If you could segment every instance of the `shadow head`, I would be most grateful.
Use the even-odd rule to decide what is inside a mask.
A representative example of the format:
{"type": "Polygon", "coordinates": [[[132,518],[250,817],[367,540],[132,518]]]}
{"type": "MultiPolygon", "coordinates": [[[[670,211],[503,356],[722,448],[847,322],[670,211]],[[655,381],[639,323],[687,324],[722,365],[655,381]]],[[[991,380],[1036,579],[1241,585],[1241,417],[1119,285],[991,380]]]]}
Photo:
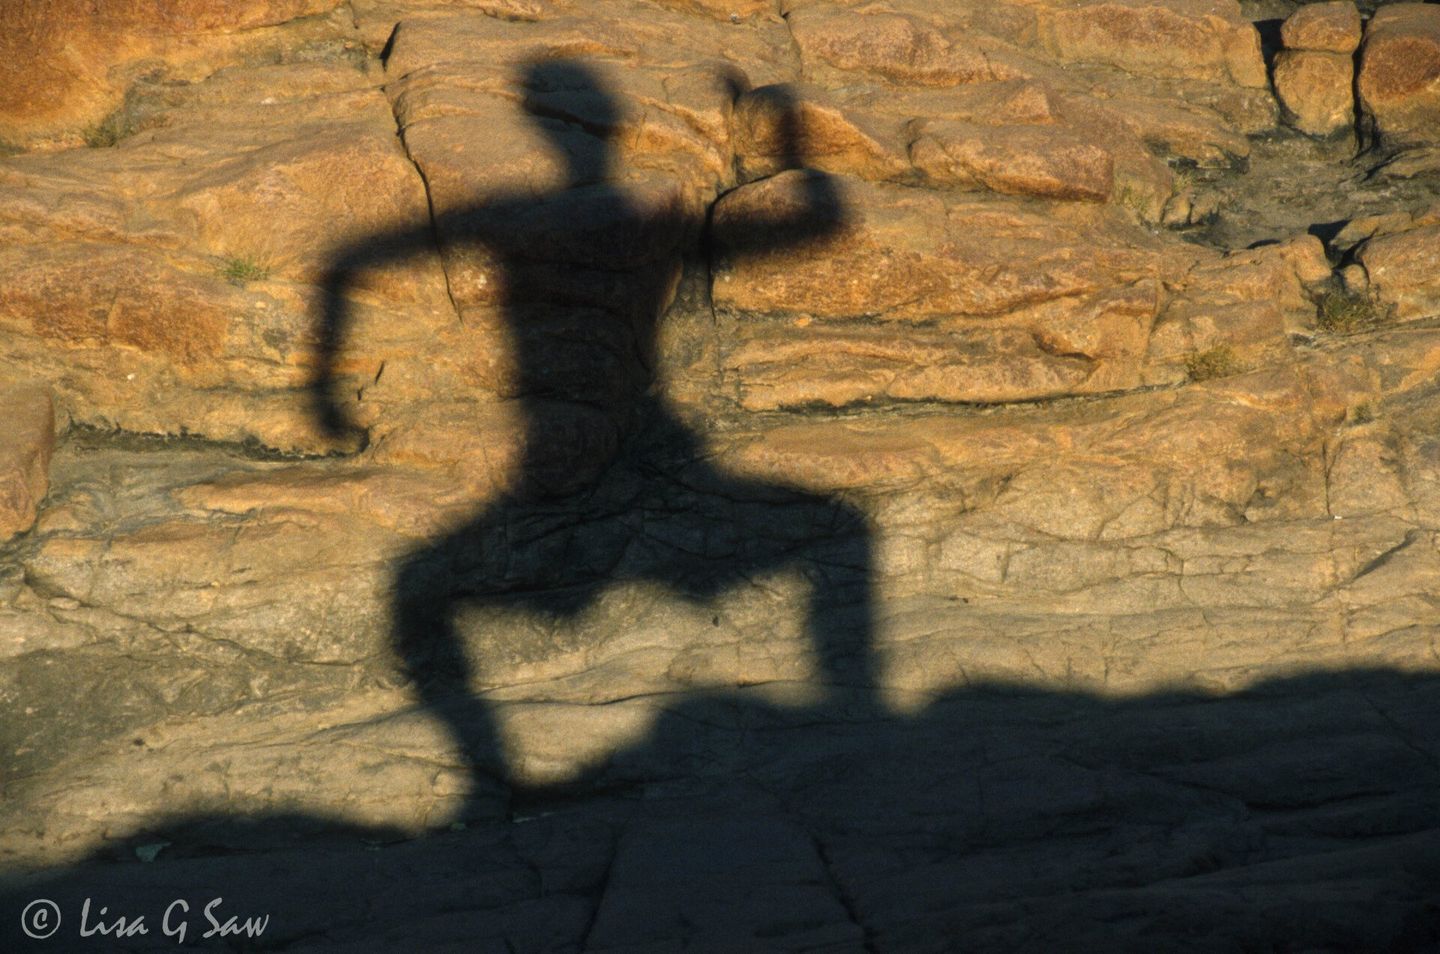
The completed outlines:
{"type": "Polygon", "coordinates": [[[533,60],[522,67],[517,83],[523,97],[523,107],[554,146],[556,153],[567,164],[567,178],[572,185],[603,181],[609,176],[614,161],[615,141],[624,117],[617,99],[595,66],[570,58],[533,60]]]}

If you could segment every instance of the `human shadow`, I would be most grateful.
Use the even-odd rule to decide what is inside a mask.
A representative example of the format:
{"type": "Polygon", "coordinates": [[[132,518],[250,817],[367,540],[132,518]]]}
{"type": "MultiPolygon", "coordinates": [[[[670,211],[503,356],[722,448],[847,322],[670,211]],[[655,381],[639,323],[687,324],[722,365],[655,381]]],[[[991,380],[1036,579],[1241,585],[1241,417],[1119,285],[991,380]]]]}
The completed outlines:
{"type": "MultiPolygon", "coordinates": [[[[515,369],[507,388],[519,410],[522,452],[517,479],[462,526],[404,556],[396,565],[391,602],[392,649],[426,710],[443,721],[473,773],[471,816],[494,813],[495,779],[513,783],[489,706],[475,692],[485,681],[485,659],[507,649],[485,634],[469,645],[456,621],[464,609],[515,608],[553,621],[572,620],[616,584],[649,581],[686,600],[704,604],[737,584],[782,569],[803,574],[810,594],[803,610],[822,685],[833,700],[864,708],[872,697],[876,678],[870,629],[870,535],[864,514],[841,500],[728,475],[706,462],[702,438],[679,421],[652,387],[658,323],[672,297],[682,252],[712,242],[705,220],[668,201],[642,201],[614,183],[621,109],[596,72],[577,60],[551,59],[526,65],[517,81],[525,111],[566,167],[564,183],[547,193],[501,195],[461,209],[441,210],[430,228],[370,235],[339,253],[325,279],[319,355],[312,391],[316,413],[326,432],[339,437],[359,430],[345,414],[335,370],[351,325],[348,296],[367,271],[433,252],[437,244],[450,273],[481,260],[486,271],[479,303],[501,314],[515,369]]],[[[825,237],[843,225],[841,202],[829,177],[814,171],[796,173],[797,202],[728,228],[724,248],[729,256],[776,252],[825,237]]],[[[800,166],[796,111],[784,86],[756,92],[779,114],[780,168],[800,166]]],[[[509,647],[523,654],[548,647],[509,647]]]]}
{"type": "MultiPolygon", "coordinates": [[[[1179,690],[1132,695],[970,682],[905,715],[874,707],[869,526],[844,502],[737,478],[704,462],[699,439],[646,390],[664,284],[636,278],[633,338],[614,374],[556,377],[544,331],[515,327],[527,429],[538,438],[584,394],[593,420],[615,423],[603,473],[565,474],[564,455],[539,441],[520,483],[457,530],[410,553],[397,564],[391,607],[394,649],[425,710],[443,722],[467,754],[478,794],[496,778],[519,797],[486,804],[473,792],[470,814],[503,816],[408,838],[404,832],[297,813],[158,815],[131,831],[104,831],[108,847],[82,864],[0,880],[0,947],[6,950],[174,950],[164,917],[189,926],[185,946],[208,949],[311,951],[957,951],[1436,951],[1440,939],[1440,676],[1378,668],[1272,679],[1228,695],[1179,690]],[[570,621],[618,581],[653,581],[685,600],[708,600],[747,577],[785,567],[809,578],[805,616],[828,691],[815,706],[776,705],[738,688],[689,693],[660,709],[654,728],[567,787],[517,784],[501,754],[493,712],[474,690],[486,658],[508,651],[489,633],[467,646],[457,617],[471,607],[508,608],[570,621]],[[146,916],[149,933],[121,939],[79,936],[76,923],[87,899],[115,915],[146,916]],[[269,916],[264,936],[204,938],[203,908],[220,898],[219,918],[269,916]],[[27,938],[20,917],[38,899],[51,900],[66,919],[49,939],[27,938]]],[[[511,284],[499,306],[515,324],[556,295],[539,235],[512,240],[515,219],[559,220],[571,201],[588,200],[637,236],[657,237],[621,191],[593,180],[610,153],[602,134],[572,165],[576,196],[495,201],[439,222],[442,249],[494,243],[511,284]]],[[[377,236],[346,251],[330,274],[316,408],[336,434],[351,430],[333,391],[349,320],[344,293],[364,270],[429,252],[435,238],[429,230],[377,236]]],[[[751,248],[781,248],[838,227],[842,214],[824,177],[808,176],[807,221],[757,222],[751,248]]],[[[602,133],[608,103],[584,68],[561,62],[532,69],[532,115],[546,116],[550,92],[583,93],[602,133]]],[[[705,224],[664,214],[665,246],[705,224]]],[[[932,618],[963,610],[936,598],[932,618]]],[[[643,271],[654,255],[625,259],[643,271]]]]}
{"type": "Polygon", "coordinates": [[[664,713],[651,732],[623,750],[585,796],[555,800],[511,819],[408,838],[399,832],[282,813],[155,817],[86,862],[18,879],[0,876],[0,943],[7,950],[174,950],[176,938],[160,933],[164,913],[180,898],[171,926],[188,923],[187,947],[211,950],[565,952],[604,951],[1139,952],[1435,951],[1440,941],[1440,675],[1374,668],[1272,678],[1235,692],[1161,691],[1128,697],[991,682],[953,689],[913,714],[837,723],[810,709],[765,704],[734,692],[695,693],[664,713]],[[84,900],[117,915],[144,916],[150,933],[120,942],[76,934],[84,900]],[[204,938],[203,908],[217,897],[219,918],[269,915],[263,937],[204,938]],[[55,937],[33,942],[22,934],[19,914],[41,897],[65,914],[55,937]],[[136,859],[136,848],[165,845],[152,864],[136,859]]]}

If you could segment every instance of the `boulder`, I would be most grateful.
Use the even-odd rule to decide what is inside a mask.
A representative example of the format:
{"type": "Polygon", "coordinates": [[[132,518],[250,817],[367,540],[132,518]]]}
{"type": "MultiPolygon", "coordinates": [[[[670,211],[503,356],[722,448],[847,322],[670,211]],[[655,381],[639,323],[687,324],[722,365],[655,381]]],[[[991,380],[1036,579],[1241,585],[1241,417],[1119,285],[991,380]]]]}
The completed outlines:
{"type": "Polygon", "coordinates": [[[1125,2],[1062,3],[1051,0],[1036,6],[1039,39],[1044,49],[1060,61],[1107,64],[1136,75],[1201,79],[1217,84],[1261,88],[1268,83],[1257,31],[1242,15],[1238,4],[1232,0],[1129,0],[1125,2]]]}
{"type": "Polygon", "coordinates": [[[1354,122],[1353,101],[1353,64],[1350,54],[1285,49],[1277,54],[1274,70],[1274,82],[1277,94],[1296,128],[1310,135],[1328,136],[1351,128],[1354,122]]]}
{"type": "Polygon", "coordinates": [[[1281,27],[1281,40],[1286,49],[1330,52],[1344,54],[1354,53],[1361,40],[1361,20],[1358,10],[1352,0],[1330,0],[1330,2],[1312,3],[1301,6],[1285,20],[1281,27]]]}
{"type": "Polygon", "coordinates": [[[1365,268],[1370,288],[1381,302],[1395,309],[1395,318],[1406,321],[1440,317],[1440,224],[1432,224],[1371,238],[1357,250],[1356,259],[1365,268]]]}
{"type": "Polygon", "coordinates": [[[1416,3],[1400,3],[1381,7],[1368,24],[1361,52],[1357,87],[1360,107],[1379,138],[1392,146],[1440,141],[1440,6],[1416,3]]]}

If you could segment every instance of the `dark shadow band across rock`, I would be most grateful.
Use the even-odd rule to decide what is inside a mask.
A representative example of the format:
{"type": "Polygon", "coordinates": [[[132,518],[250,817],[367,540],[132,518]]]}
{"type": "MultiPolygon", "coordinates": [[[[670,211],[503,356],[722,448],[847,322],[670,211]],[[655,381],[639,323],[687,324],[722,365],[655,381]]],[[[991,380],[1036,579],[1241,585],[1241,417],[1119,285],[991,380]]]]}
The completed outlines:
{"type": "MultiPolygon", "coordinates": [[[[838,708],[776,707],[733,693],[663,702],[655,729],[580,784],[519,792],[511,817],[458,825],[410,841],[391,831],[284,815],[163,819],[121,841],[106,859],[8,882],[0,906],[16,913],[30,897],[50,898],[72,917],[86,897],[155,924],[173,898],[188,898],[198,928],[200,904],[221,896],[227,913],[270,914],[270,927],[252,950],[380,950],[415,946],[526,951],[636,950],[685,944],[707,950],[1025,951],[1283,949],[1430,951],[1440,939],[1440,768],[1434,756],[1440,719],[1440,680],[1379,670],[1296,676],[1225,696],[1180,692],[1113,699],[992,684],[949,693],[913,716],[849,716],[838,708]]],[[[129,949],[160,950],[174,941],[151,933],[129,949]]]]}

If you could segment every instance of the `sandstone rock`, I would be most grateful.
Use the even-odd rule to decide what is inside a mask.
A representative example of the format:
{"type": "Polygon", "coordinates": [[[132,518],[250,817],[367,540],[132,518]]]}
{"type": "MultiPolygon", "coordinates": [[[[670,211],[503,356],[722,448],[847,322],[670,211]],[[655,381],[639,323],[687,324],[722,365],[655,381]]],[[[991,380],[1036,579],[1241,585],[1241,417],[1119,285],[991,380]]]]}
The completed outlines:
{"type": "MultiPolygon", "coordinates": [[[[1115,228],[1115,242],[1102,249],[1081,238],[1085,228],[1114,228],[1098,211],[1068,227],[985,199],[942,199],[911,190],[840,180],[836,197],[847,218],[840,234],[795,249],[721,259],[714,287],[714,302],[732,336],[724,366],[738,386],[742,405],[758,408],[896,400],[998,401],[1119,389],[1135,380],[1155,306],[1157,261],[1115,228]]],[[[788,173],[729,193],[716,208],[715,229],[723,251],[749,228],[746,223],[795,206],[806,190],[804,174],[788,173]]]]}
{"type": "MultiPolygon", "coordinates": [[[[448,205],[476,204],[516,188],[539,189],[560,184],[566,167],[541,124],[523,108],[516,91],[525,84],[525,69],[579,43],[600,53],[623,58],[647,43],[659,43],[666,19],[619,19],[590,25],[566,18],[534,25],[463,17],[458,22],[422,20],[397,31],[386,72],[401,81],[393,88],[397,115],[420,165],[436,177],[432,186],[448,205]],[[449,65],[443,70],[416,70],[419,65],[436,60],[449,65]]],[[[592,91],[535,90],[531,105],[560,123],[579,123],[568,135],[597,133],[595,109],[614,111],[604,120],[605,134],[615,134],[614,172],[617,179],[638,168],[667,173],[686,192],[713,190],[728,155],[730,109],[742,81],[731,64],[702,50],[690,50],[686,62],[625,69],[601,59],[587,63],[592,91]]],[[[777,56],[771,34],[743,31],[751,84],[764,85],[767,64],[777,56]]],[[[695,36],[697,48],[706,37],[695,36]]]]}
{"type": "MultiPolygon", "coordinates": [[[[0,300],[0,338],[12,362],[55,381],[59,398],[78,422],[150,433],[189,433],[292,450],[328,448],[306,406],[315,333],[316,290],[336,247],[379,230],[404,230],[427,222],[427,203],[416,171],[397,144],[388,103],[351,67],[303,66],[262,68],[254,74],[223,73],[181,95],[162,116],[166,127],[107,150],[19,157],[6,168],[0,225],[11,239],[0,262],[7,279],[0,300]],[[162,158],[178,152],[188,158],[180,175],[162,158]],[[97,203],[72,199],[85,192],[107,196],[97,203]]],[[[354,341],[340,371],[371,385],[383,366],[389,382],[369,390],[372,398],[426,384],[410,375],[420,366],[399,353],[455,319],[434,254],[418,254],[402,266],[370,271],[356,291],[354,341]],[[404,321],[381,316],[378,301],[406,314],[404,321]]]]}
{"type": "Polygon", "coordinates": [[[1395,308],[1396,317],[1401,320],[1419,320],[1440,314],[1440,225],[1429,225],[1370,239],[1362,245],[1357,253],[1357,260],[1364,268],[1371,287],[1383,302],[1395,308]]]}
{"type": "MultiPolygon", "coordinates": [[[[46,382],[71,429],[57,445],[33,527],[0,542],[0,688],[4,866],[42,880],[71,925],[85,896],[155,913],[207,883],[273,917],[265,946],[327,950],[624,950],[971,949],[1432,949],[1436,862],[1436,599],[1440,557],[1440,439],[1435,438],[1436,315],[1433,158],[1423,144],[1351,160],[1342,143],[1280,135],[1253,28],[1232,0],[952,4],[810,0],[319,0],[224,11],[214,4],[121,5],[126,20],[191,17],[138,38],[111,18],[112,51],[63,4],[20,6],[22,25],[64,13],[75,87],[26,119],[0,163],[0,360],[46,382]],[[1315,326],[1334,268],[1404,320],[1346,334],[1315,326]],[[114,148],[73,149],[89,110],[113,110],[114,148]]],[[[28,880],[0,900],[17,913],[39,893],[28,880]]],[[[1366,49],[1401,18],[1383,8],[1366,49]]],[[[1287,49],[1284,64],[1343,52],[1287,49]]]]}
{"type": "Polygon", "coordinates": [[[1153,2],[1063,4],[1046,3],[1037,9],[1039,35],[1045,49],[1062,61],[1104,63],[1138,75],[1199,78],[1246,87],[1264,87],[1267,75],[1260,53],[1258,34],[1240,14],[1238,4],[1205,0],[1157,0],[1153,2]]]}
{"type": "Polygon", "coordinates": [[[0,442],[0,542],[31,527],[49,485],[49,467],[55,439],[55,426],[53,402],[48,389],[37,385],[0,381],[0,407],[4,408],[4,440],[0,442]]]}
{"type": "Polygon", "coordinates": [[[911,89],[907,90],[879,89],[861,87],[847,91],[845,101],[857,109],[899,117],[998,126],[1047,126],[1068,120],[1062,113],[1061,96],[1068,88],[1026,78],[976,82],[942,90],[911,89]]]}
{"type": "Polygon", "coordinates": [[[336,31],[304,19],[336,9],[339,0],[270,0],[236,7],[199,0],[164,2],[149,0],[107,4],[100,10],[82,0],[20,0],[6,9],[10,24],[0,42],[0,87],[5,91],[0,102],[0,140],[20,145],[78,139],[84,126],[102,133],[101,118],[121,104],[127,87],[136,77],[154,69],[158,57],[167,69],[191,79],[203,78],[219,66],[324,36],[333,40],[336,31]],[[291,31],[274,29],[295,20],[291,31]]]}
{"type": "MultiPolygon", "coordinates": [[[[1141,130],[1131,117],[1106,107],[1096,98],[1047,81],[1005,80],[974,83],[941,92],[924,90],[884,91],[862,87],[846,90],[842,100],[850,115],[881,117],[908,145],[910,178],[917,172],[949,186],[1042,196],[1095,199],[1114,195],[1116,181],[1136,195],[1169,196],[1169,172],[1146,145],[1164,137],[1152,124],[1141,130]]],[[[826,166],[823,157],[816,166],[872,178],[896,178],[890,170],[878,173],[826,166]]],[[[1243,138],[1235,144],[1226,136],[1227,147],[1244,150],[1243,138]]]]}
{"type": "Polygon", "coordinates": [[[1386,162],[1379,171],[1382,176],[1388,179],[1415,179],[1440,173],[1440,146],[1426,146],[1422,145],[1405,149],[1386,162]]]}
{"type": "Polygon", "coordinates": [[[1440,8],[1419,3],[1403,3],[1383,6],[1369,22],[1361,52],[1357,89],[1360,106],[1380,138],[1391,144],[1427,143],[1435,141],[1435,130],[1440,127],[1440,8]]]}
{"type": "MultiPolygon", "coordinates": [[[[1099,101],[1072,95],[1065,98],[1069,113],[1093,113],[1098,105],[1110,119],[1109,125],[1124,131],[1123,136],[1162,150],[1164,155],[1189,160],[1202,167],[1229,168],[1243,162],[1250,153],[1250,144],[1240,130],[1220,113],[1181,96],[1165,97],[1152,95],[1153,90],[1135,83],[1117,83],[1101,80],[1099,101]]],[[[1267,113],[1266,127],[1273,125],[1273,113],[1267,113]]]]}
{"type": "Polygon", "coordinates": [[[950,87],[974,82],[1023,78],[1023,72],[992,61],[986,54],[983,39],[963,34],[948,36],[943,31],[913,15],[898,15],[875,9],[848,9],[817,4],[796,9],[787,20],[808,75],[821,80],[831,71],[866,74],[900,85],[950,87]]]}
{"type": "Polygon", "coordinates": [[[1354,53],[1361,41],[1361,21],[1359,13],[1352,0],[1330,0],[1330,2],[1313,3],[1302,6],[1289,16],[1281,26],[1281,38],[1286,49],[1330,52],[1344,54],[1354,53]]]}
{"type": "Polygon", "coordinates": [[[1288,350],[1287,333],[1309,329],[1315,320],[1311,294],[1329,280],[1331,273],[1319,240],[1307,236],[1284,243],[1230,254],[1222,259],[1203,261],[1169,288],[1171,295],[1158,316],[1149,343],[1149,373],[1159,380],[1173,380],[1182,365],[1208,353],[1215,356],[1230,374],[1269,360],[1288,350]]]}
{"type": "Polygon", "coordinates": [[[1400,474],[1401,458],[1395,435],[1386,435],[1381,428],[1369,428],[1348,434],[1336,452],[1328,479],[1330,509],[1348,519],[1361,514],[1403,510],[1410,501],[1400,474]]]}
{"type": "Polygon", "coordinates": [[[926,124],[920,137],[910,147],[915,167],[937,184],[979,185],[1000,193],[1067,199],[1106,200],[1113,189],[1114,159],[1102,143],[1078,136],[1062,128],[1022,126],[985,126],[941,121],[926,124]]]}
{"type": "Polygon", "coordinates": [[[1287,50],[1277,53],[1274,71],[1274,81],[1277,93],[1283,105],[1292,114],[1295,127],[1311,135],[1326,136],[1351,127],[1354,121],[1352,88],[1353,80],[1353,64],[1349,54],[1287,50]]]}
{"type": "Polygon", "coordinates": [[[735,105],[735,150],[742,178],[753,179],[780,171],[795,161],[795,150],[813,168],[875,180],[906,178],[912,169],[905,153],[905,134],[900,122],[876,122],[873,116],[846,110],[822,91],[809,88],[762,87],[741,97],[735,105]]]}
{"type": "Polygon", "coordinates": [[[1046,426],[1035,426],[1023,412],[972,419],[926,416],[890,423],[793,424],[729,439],[722,460],[743,474],[813,488],[873,489],[894,492],[906,487],[935,484],[960,497],[976,522],[1017,522],[1041,533],[1066,538],[1138,536],[1171,525],[1179,511],[1198,522],[1228,522],[1262,483],[1277,481],[1288,467],[1286,450],[1304,448],[1324,423],[1344,411],[1328,402],[1311,408],[1299,377],[1259,373],[1214,384],[1158,407],[1127,398],[1114,405],[1105,419],[1052,418],[1046,426]],[[1243,455],[1223,451],[1197,424],[1208,413],[1225,417],[1227,438],[1247,448],[1243,455]],[[1144,445],[1144,463],[1132,452],[1144,445]]]}

